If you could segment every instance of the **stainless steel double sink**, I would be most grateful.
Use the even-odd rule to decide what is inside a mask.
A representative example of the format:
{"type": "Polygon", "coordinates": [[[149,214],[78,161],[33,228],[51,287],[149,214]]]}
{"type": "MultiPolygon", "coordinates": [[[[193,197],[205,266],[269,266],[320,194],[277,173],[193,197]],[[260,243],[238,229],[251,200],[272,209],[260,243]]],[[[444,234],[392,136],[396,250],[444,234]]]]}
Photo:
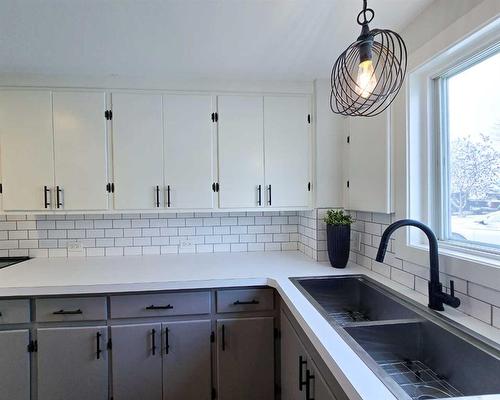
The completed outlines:
{"type": "Polygon", "coordinates": [[[398,398],[419,400],[493,394],[500,394],[500,346],[437,313],[362,275],[352,276],[301,278],[290,279],[351,347],[398,398]]]}

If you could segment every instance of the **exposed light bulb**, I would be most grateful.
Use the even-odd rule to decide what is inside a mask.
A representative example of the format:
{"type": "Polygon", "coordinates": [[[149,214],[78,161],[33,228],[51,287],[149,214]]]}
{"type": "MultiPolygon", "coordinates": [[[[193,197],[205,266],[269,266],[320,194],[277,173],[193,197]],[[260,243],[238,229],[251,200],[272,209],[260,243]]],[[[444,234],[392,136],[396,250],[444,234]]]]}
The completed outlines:
{"type": "Polygon", "coordinates": [[[377,84],[377,81],[374,70],[372,60],[369,59],[362,62],[359,65],[358,73],[356,82],[356,86],[355,90],[357,94],[364,98],[367,98],[371,95],[377,84]]]}

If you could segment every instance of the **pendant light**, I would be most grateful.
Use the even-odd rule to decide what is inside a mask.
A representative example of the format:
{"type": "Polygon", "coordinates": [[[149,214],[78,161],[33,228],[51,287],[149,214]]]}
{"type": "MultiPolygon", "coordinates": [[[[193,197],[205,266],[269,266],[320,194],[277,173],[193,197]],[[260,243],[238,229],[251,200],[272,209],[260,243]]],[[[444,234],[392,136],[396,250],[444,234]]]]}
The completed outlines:
{"type": "Polygon", "coordinates": [[[357,22],[361,27],[361,34],[339,57],[334,64],[331,75],[331,86],[330,107],[334,113],[349,116],[363,116],[368,117],[377,115],[384,111],[392,102],[400,90],[406,73],[407,63],[407,52],[405,44],[400,35],[393,31],[384,29],[370,29],[368,24],[373,20],[375,13],[372,8],[367,8],[367,0],[363,0],[363,10],[357,15],[357,22]]]}

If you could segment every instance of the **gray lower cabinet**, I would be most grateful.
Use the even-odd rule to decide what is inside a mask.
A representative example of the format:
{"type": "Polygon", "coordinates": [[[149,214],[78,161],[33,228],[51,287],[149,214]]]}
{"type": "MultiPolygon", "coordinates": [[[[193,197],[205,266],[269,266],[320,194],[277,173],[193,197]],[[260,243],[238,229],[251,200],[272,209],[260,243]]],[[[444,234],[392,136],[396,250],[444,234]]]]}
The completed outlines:
{"type": "Polygon", "coordinates": [[[308,361],[306,373],[306,395],[305,400],[334,400],[336,399],[330,390],[325,381],[319,370],[312,359],[308,357],[308,361]]]}
{"type": "Polygon", "coordinates": [[[288,318],[284,313],[281,313],[281,382],[282,398],[288,400],[335,400],[336,398],[330,390],[319,370],[308,353],[288,318]]]}
{"type": "Polygon", "coordinates": [[[37,363],[37,380],[38,400],[108,400],[108,361],[106,345],[107,341],[107,328],[103,326],[83,327],[41,328],[36,330],[38,344],[37,363]]]}
{"type": "Polygon", "coordinates": [[[307,362],[307,353],[300,340],[286,316],[282,312],[281,318],[281,390],[283,399],[292,400],[305,400],[305,378],[307,362]]]}
{"type": "Polygon", "coordinates": [[[0,400],[30,400],[30,355],[27,350],[27,346],[29,342],[29,332],[26,328],[22,330],[0,331],[0,400]]]}
{"type": "Polygon", "coordinates": [[[168,400],[172,399],[195,400],[209,400],[211,396],[211,345],[210,341],[211,327],[210,320],[124,325],[111,326],[112,352],[112,391],[114,400],[168,400]]]}
{"type": "Polygon", "coordinates": [[[217,357],[218,379],[218,400],[271,400],[275,397],[274,374],[274,317],[256,317],[250,318],[218,319],[217,324],[217,357]]]}
{"type": "Polygon", "coordinates": [[[112,352],[111,356],[112,362],[112,387],[114,400],[162,400],[162,374],[161,327],[160,323],[111,326],[112,352]]]}
{"type": "Polygon", "coordinates": [[[211,344],[210,340],[211,334],[211,320],[206,320],[196,321],[170,322],[163,324],[164,345],[163,362],[163,400],[169,400],[211,400],[211,344]]]}

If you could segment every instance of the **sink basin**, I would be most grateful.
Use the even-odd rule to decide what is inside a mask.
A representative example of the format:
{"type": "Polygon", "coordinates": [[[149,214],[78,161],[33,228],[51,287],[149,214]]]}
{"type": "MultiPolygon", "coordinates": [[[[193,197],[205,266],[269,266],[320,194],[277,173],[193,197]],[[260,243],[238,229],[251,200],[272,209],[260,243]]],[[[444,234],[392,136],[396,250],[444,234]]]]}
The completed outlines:
{"type": "Polygon", "coordinates": [[[416,318],[417,314],[390,297],[361,277],[345,277],[337,278],[333,277],[331,278],[323,278],[301,279],[297,281],[303,289],[322,307],[328,316],[332,318],[339,324],[344,326],[354,322],[371,321],[394,320],[416,318]]]}
{"type": "Polygon", "coordinates": [[[500,394],[500,346],[416,302],[411,300],[363,275],[334,277],[290,278],[293,282],[347,343],[393,393],[397,398],[419,400],[494,394],[500,394]]]}
{"type": "Polygon", "coordinates": [[[421,399],[421,395],[434,396],[429,398],[454,397],[464,395],[479,395],[500,393],[500,360],[481,350],[476,346],[443,328],[429,321],[395,324],[372,326],[345,327],[346,331],[376,362],[387,373],[413,398],[421,399]]]}

